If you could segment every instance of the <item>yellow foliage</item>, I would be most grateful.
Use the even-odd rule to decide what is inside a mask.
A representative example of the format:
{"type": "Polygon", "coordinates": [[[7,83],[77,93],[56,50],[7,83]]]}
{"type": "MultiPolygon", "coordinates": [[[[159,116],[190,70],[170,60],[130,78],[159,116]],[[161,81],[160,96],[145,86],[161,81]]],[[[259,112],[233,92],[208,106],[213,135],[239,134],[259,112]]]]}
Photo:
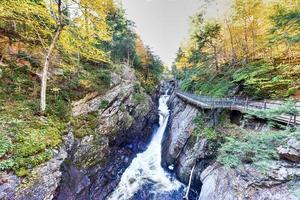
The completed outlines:
{"type": "MultiPolygon", "coordinates": [[[[229,63],[233,61],[246,60],[246,61],[263,59],[267,60],[280,59],[285,59],[291,55],[295,58],[299,57],[300,47],[299,43],[295,45],[291,46],[286,41],[272,43],[272,36],[271,31],[274,26],[274,23],[271,18],[276,12],[279,6],[285,10],[300,10],[300,0],[288,0],[284,1],[280,0],[233,0],[233,6],[232,13],[228,16],[220,18],[216,17],[215,22],[221,25],[221,32],[219,37],[209,42],[214,44],[202,47],[201,52],[208,53],[211,57],[215,57],[219,64],[229,63]]],[[[188,41],[183,44],[181,48],[183,52],[176,62],[176,67],[180,69],[192,67],[189,61],[193,53],[191,53],[197,44],[191,37],[188,41]]],[[[291,36],[299,34],[300,30],[292,31],[288,29],[284,30],[286,35],[291,36]]],[[[202,25],[210,22],[206,20],[202,25]]],[[[196,27],[192,27],[193,31],[196,27]]]]}
{"type": "MultiPolygon", "coordinates": [[[[114,9],[114,5],[113,0],[83,0],[77,1],[65,0],[63,8],[70,14],[63,14],[63,19],[66,25],[60,35],[59,43],[59,47],[71,56],[80,57],[98,62],[109,62],[109,58],[107,54],[99,48],[96,45],[103,41],[111,41],[111,34],[106,19],[108,12],[114,9]]],[[[0,0],[0,26],[18,36],[23,40],[41,44],[44,48],[45,52],[48,47],[56,27],[56,19],[58,15],[57,3],[47,0],[34,3],[29,0],[0,0]]]]}

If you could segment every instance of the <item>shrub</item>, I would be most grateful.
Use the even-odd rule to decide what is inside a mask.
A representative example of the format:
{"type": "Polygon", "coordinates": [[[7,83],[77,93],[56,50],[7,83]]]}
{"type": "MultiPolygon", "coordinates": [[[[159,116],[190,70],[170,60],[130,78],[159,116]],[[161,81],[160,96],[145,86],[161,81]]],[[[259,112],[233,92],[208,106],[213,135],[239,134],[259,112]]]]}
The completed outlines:
{"type": "Polygon", "coordinates": [[[73,118],[72,118],[71,122],[74,128],[74,133],[76,137],[81,138],[82,138],[88,135],[95,134],[95,130],[97,127],[98,118],[98,114],[97,112],[93,112],[86,115],[73,118]]]}
{"type": "Polygon", "coordinates": [[[6,136],[2,134],[0,136],[0,158],[6,154],[7,152],[11,150],[13,145],[12,146],[12,142],[11,139],[6,136]]]}
{"type": "Polygon", "coordinates": [[[106,100],[102,100],[99,107],[100,109],[104,109],[109,105],[109,101],[106,100]]]}
{"type": "Polygon", "coordinates": [[[139,104],[143,102],[145,100],[145,96],[143,94],[135,93],[133,95],[133,100],[135,104],[139,104]]]}
{"type": "Polygon", "coordinates": [[[253,110],[249,109],[247,112],[246,118],[250,118],[253,116],[257,116],[260,118],[270,120],[274,120],[274,118],[278,117],[284,114],[293,116],[294,115],[298,115],[300,111],[298,110],[294,101],[292,100],[287,100],[283,105],[277,106],[279,107],[264,110],[264,109],[253,110]]]}
{"type": "Polygon", "coordinates": [[[140,93],[141,91],[141,86],[139,82],[135,82],[137,83],[134,83],[133,88],[135,93],[140,93]]]}
{"type": "Polygon", "coordinates": [[[280,131],[278,132],[268,132],[257,134],[247,134],[244,138],[240,139],[231,137],[226,138],[226,142],[224,143],[218,151],[218,155],[217,160],[223,165],[227,167],[237,167],[244,163],[254,163],[258,166],[262,166],[263,164],[268,162],[271,160],[278,159],[279,157],[277,153],[277,148],[285,142],[287,138],[291,137],[295,137],[299,138],[300,132],[291,133],[288,131],[280,131]]]}

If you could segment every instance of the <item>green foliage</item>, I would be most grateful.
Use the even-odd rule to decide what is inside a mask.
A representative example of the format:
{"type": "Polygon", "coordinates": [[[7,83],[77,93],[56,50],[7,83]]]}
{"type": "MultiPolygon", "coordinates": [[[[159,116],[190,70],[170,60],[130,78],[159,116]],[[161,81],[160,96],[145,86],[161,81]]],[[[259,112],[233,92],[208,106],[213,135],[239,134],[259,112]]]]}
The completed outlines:
{"type": "Polygon", "coordinates": [[[141,92],[141,86],[139,82],[138,82],[134,84],[133,88],[135,93],[137,93],[141,92]]]}
{"type": "Polygon", "coordinates": [[[12,148],[12,143],[11,139],[4,135],[0,135],[0,158],[10,151],[12,148]]]}
{"type": "Polygon", "coordinates": [[[17,170],[16,173],[17,176],[22,177],[27,176],[29,173],[27,169],[25,168],[21,168],[17,170]]]}
{"type": "Polygon", "coordinates": [[[300,134],[299,132],[292,133],[288,131],[278,131],[276,132],[268,132],[253,134],[248,134],[243,138],[237,139],[239,138],[228,137],[225,142],[220,148],[217,160],[223,165],[229,167],[237,167],[244,163],[254,163],[259,166],[264,164],[271,160],[279,159],[277,152],[277,148],[285,142],[287,138],[291,137],[295,137],[299,138],[300,134]]]}
{"type": "Polygon", "coordinates": [[[197,139],[201,138],[202,139],[207,139],[208,141],[208,147],[211,152],[215,152],[218,147],[223,139],[221,134],[218,133],[215,129],[215,127],[209,127],[205,125],[207,123],[203,117],[203,115],[202,114],[198,114],[194,119],[193,121],[195,125],[192,135],[197,139]]]}
{"type": "Polygon", "coordinates": [[[133,96],[133,100],[135,104],[140,104],[144,102],[145,100],[145,96],[142,94],[138,93],[134,93],[133,96]]]}
{"type": "Polygon", "coordinates": [[[278,5],[275,13],[271,17],[271,19],[274,25],[273,26],[271,30],[273,34],[272,42],[284,42],[286,41],[291,44],[299,43],[300,41],[300,31],[299,33],[300,25],[300,13],[299,8],[296,8],[288,9],[279,5],[278,5]]]}
{"type": "Polygon", "coordinates": [[[228,92],[234,85],[230,80],[229,78],[231,70],[228,70],[227,74],[215,74],[208,71],[202,68],[196,67],[194,68],[187,69],[180,73],[179,78],[181,81],[181,88],[182,90],[192,92],[201,95],[220,97],[226,96],[228,92]]]}
{"type": "Polygon", "coordinates": [[[107,21],[110,26],[112,33],[112,42],[106,42],[104,45],[110,53],[111,57],[114,62],[121,62],[128,58],[133,60],[136,56],[135,47],[135,42],[136,36],[134,32],[132,30],[133,26],[133,22],[125,18],[125,11],[121,8],[117,8],[109,13],[107,19],[107,21]]]}
{"type": "Polygon", "coordinates": [[[261,109],[256,110],[252,110],[248,109],[246,117],[249,118],[253,117],[251,116],[256,116],[260,118],[270,120],[275,120],[273,119],[282,115],[286,115],[293,116],[298,115],[300,111],[298,110],[294,101],[290,100],[289,100],[284,103],[284,104],[279,106],[275,108],[270,108],[265,110],[261,109]]]}
{"type": "Polygon", "coordinates": [[[104,109],[109,105],[109,101],[106,100],[102,100],[99,107],[100,109],[104,109]]]}
{"type": "Polygon", "coordinates": [[[292,96],[292,95],[296,94],[296,93],[298,90],[298,88],[289,88],[286,93],[285,96],[286,97],[292,96]]]}
{"type": "MultiPolygon", "coordinates": [[[[59,99],[61,105],[55,103],[51,104],[47,119],[42,120],[36,114],[38,110],[38,99],[36,99],[37,89],[39,89],[37,80],[32,78],[30,66],[17,66],[13,63],[9,63],[11,64],[3,69],[3,77],[0,81],[1,99],[5,99],[5,101],[0,101],[0,130],[1,134],[0,139],[0,155],[1,153],[0,170],[14,170],[21,176],[26,175],[25,171],[30,168],[42,163],[51,158],[52,154],[50,149],[57,148],[61,142],[61,135],[65,128],[65,124],[61,119],[65,118],[67,112],[65,108],[68,108],[68,102],[64,100],[62,94],[52,94],[50,90],[49,101],[51,102],[59,99]]],[[[52,86],[51,82],[49,88],[53,87],[52,86]]]]}
{"type": "Polygon", "coordinates": [[[1,150],[3,159],[0,162],[0,170],[14,170],[17,172],[21,169],[20,174],[25,174],[21,172],[40,164],[48,160],[52,157],[51,149],[58,147],[61,142],[61,135],[64,130],[65,126],[59,119],[48,117],[47,122],[41,122],[39,118],[32,115],[31,111],[26,107],[22,107],[22,105],[14,105],[11,107],[1,107],[6,111],[2,113],[0,120],[1,127],[0,130],[3,135],[1,141],[1,150]],[[12,112],[6,112],[8,108],[12,112]],[[24,120],[23,116],[27,117],[26,121],[24,120]],[[24,116],[20,115],[20,112],[25,115],[24,116]]]}
{"type": "Polygon", "coordinates": [[[245,67],[240,69],[233,73],[232,77],[234,83],[242,83],[244,86],[244,92],[249,95],[259,99],[268,98],[282,98],[290,95],[298,89],[296,86],[297,77],[300,75],[299,67],[295,67],[291,69],[289,65],[277,65],[279,66],[273,65],[262,61],[260,62],[254,62],[249,64],[245,67]],[[289,88],[293,88],[293,90],[289,90],[289,88]]]}
{"type": "Polygon", "coordinates": [[[182,90],[192,92],[200,95],[204,95],[220,97],[226,96],[230,90],[235,85],[239,84],[243,86],[241,93],[250,96],[255,99],[276,99],[289,97],[297,92],[299,88],[297,84],[298,77],[300,76],[300,69],[298,65],[292,68],[288,65],[274,65],[261,61],[259,62],[252,62],[239,69],[230,68],[230,66],[225,65],[221,66],[224,71],[223,73],[215,73],[210,71],[203,67],[194,67],[180,71],[178,76],[182,90]]]}
{"type": "Polygon", "coordinates": [[[76,137],[81,138],[88,135],[94,135],[97,127],[98,121],[98,114],[97,112],[93,112],[83,116],[80,116],[72,118],[71,122],[73,127],[74,127],[74,133],[76,137]]]}

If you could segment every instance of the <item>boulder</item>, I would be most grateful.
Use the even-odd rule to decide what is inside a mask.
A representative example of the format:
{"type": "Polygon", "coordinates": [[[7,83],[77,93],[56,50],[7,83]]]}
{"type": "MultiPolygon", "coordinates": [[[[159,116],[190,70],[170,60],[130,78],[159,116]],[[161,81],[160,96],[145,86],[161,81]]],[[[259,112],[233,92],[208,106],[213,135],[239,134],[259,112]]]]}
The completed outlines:
{"type": "Polygon", "coordinates": [[[300,141],[294,138],[289,140],[288,139],[287,146],[280,146],[278,149],[278,153],[282,159],[284,159],[292,162],[299,163],[300,163],[300,141]]]}
{"type": "Polygon", "coordinates": [[[300,187],[299,189],[300,182],[299,178],[300,172],[300,166],[296,167],[288,163],[279,161],[275,161],[270,163],[266,170],[259,169],[254,165],[244,165],[237,169],[225,168],[216,163],[208,167],[202,172],[201,177],[202,186],[199,200],[283,200],[295,200],[299,199],[299,195],[300,187]]]}

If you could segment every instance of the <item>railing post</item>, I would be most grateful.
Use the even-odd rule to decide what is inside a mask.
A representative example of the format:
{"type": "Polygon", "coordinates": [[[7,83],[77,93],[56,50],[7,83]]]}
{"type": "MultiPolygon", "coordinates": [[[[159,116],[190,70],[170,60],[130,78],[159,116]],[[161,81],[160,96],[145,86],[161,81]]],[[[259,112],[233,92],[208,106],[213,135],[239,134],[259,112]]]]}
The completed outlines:
{"type": "Polygon", "coordinates": [[[267,107],[267,103],[265,99],[264,101],[264,109],[268,108],[267,107]]]}

